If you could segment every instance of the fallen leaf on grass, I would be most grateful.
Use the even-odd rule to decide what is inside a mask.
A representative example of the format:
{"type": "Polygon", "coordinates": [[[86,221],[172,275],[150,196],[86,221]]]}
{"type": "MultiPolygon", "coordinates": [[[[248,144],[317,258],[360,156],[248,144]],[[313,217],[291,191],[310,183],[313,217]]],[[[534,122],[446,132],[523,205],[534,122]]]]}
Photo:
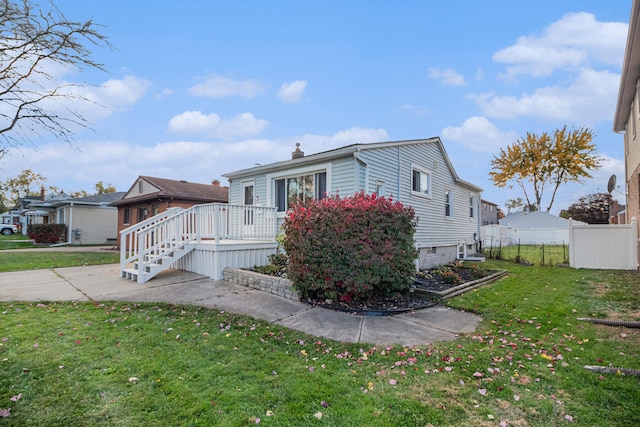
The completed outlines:
{"type": "Polygon", "coordinates": [[[134,383],[139,380],[138,379],[137,377],[131,377],[127,380],[130,382],[134,383]]]}
{"type": "Polygon", "coordinates": [[[482,389],[478,389],[478,391],[482,396],[483,394],[483,396],[487,394],[487,390],[483,388],[482,389]]]}
{"type": "Polygon", "coordinates": [[[389,384],[393,386],[397,385],[397,381],[394,379],[390,379],[389,382],[389,384]]]}
{"type": "Polygon", "coordinates": [[[5,408],[0,408],[0,417],[1,417],[5,418],[10,416],[12,414],[10,413],[11,409],[10,408],[4,409],[5,408]]]}
{"type": "Polygon", "coordinates": [[[11,401],[16,402],[21,399],[22,394],[20,392],[20,394],[12,396],[10,399],[11,401]]]}
{"type": "Polygon", "coordinates": [[[565,415],[565,417],[564,418],[570,422],[573,422],[573,417],[570,415],[565,415]]]}
{"type": "Polygon", "coordinates": [[[324,415],[320,412],[316,412],[314,415],[314,417],[318,419],[319,421],[322,417],[324,415]]]}

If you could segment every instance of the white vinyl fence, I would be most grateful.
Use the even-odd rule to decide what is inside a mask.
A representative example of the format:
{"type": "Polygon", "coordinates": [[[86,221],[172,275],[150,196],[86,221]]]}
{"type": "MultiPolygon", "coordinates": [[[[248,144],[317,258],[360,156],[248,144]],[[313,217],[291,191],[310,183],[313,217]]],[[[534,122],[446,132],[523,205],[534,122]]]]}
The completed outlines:
{"type": "Polygon", "coordinates": [[[569,228],[569,254],[570,266],[574,268],[636,270],[638,266],[638,242],[637,221],[634,217],[630,224],[577,224],[571,221],[569,228]]]}

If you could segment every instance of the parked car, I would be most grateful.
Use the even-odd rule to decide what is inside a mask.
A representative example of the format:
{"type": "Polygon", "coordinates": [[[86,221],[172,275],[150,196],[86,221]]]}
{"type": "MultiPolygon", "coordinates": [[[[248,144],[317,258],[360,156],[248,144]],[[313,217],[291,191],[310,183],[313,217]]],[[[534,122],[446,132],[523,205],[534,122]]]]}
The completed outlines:
{"type": "Polygon", "coordinates": [[[10,235],[18,232],[18,227],[14,224],[0,224],[0,233],[4,235],[10,235]]]}

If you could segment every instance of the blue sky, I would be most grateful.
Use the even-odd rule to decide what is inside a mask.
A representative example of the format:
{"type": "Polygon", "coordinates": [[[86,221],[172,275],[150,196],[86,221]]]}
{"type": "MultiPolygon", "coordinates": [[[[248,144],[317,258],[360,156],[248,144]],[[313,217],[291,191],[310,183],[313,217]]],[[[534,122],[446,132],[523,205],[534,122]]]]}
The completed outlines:
{"type": "Polygon", "coordinates": [[[597,150],[606,160],[588,183],[562,187],[551,211],[556,213],[586,194],[604,190],[611,173],[624,183],[623,136],[613,133],[612,126],[632,0],[618,1],[405,1],[302,2],[298,1],[106,1],[56,0],[56,5],[71,20],[91,19],[102,26],[114,49],[94,48],[94,58],[105,65],[109,73],[55,70],[59,81],[89,84],[82,93],[99,103],[73,105],[92,122],[92,130],[78,129],[73,147],[42,134],[0,161],[0,181],[28,168],[47,177],[47,183],[68,191],[89,190],[100,180],[126,191],[139,174],[207,183],[227,172],[290,158],[297,141],[306,155],[355,143],[441,137],[459,177],[484,188],[483,197],[503,207],[508,199],[523,196],[519,191],[495,188],[489,179],[490,161],[501,149],[529,132],[542,133],[567,125],[594,129],[597,150]]]}

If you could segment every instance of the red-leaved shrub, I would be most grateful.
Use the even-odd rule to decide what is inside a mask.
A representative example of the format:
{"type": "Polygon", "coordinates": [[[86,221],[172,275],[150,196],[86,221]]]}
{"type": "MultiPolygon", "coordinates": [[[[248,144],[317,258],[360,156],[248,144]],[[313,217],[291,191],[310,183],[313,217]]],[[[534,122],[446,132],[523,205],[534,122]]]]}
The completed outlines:
{"type": "Polygon", "coordinates": [[[413,209],[391,199],[360,192],[346,199],[334,196],[319,200],[311,200],[297,203],[287,216],[283,226],[285,234],[283,246],[289,258],[288,277],[304,297],[338,299],[345,301],[364,299],[376,293],[385,294],[406,288],[414,276],[416,252],[413,237],[417,223],[413,209]]]}
{"type": "Polygon", "coordinates": [[[37,243],[52,244],[58,243],[65,238],[67,228],[65,224],[32,224],[28,226],[27,235],[37,243]]]}

